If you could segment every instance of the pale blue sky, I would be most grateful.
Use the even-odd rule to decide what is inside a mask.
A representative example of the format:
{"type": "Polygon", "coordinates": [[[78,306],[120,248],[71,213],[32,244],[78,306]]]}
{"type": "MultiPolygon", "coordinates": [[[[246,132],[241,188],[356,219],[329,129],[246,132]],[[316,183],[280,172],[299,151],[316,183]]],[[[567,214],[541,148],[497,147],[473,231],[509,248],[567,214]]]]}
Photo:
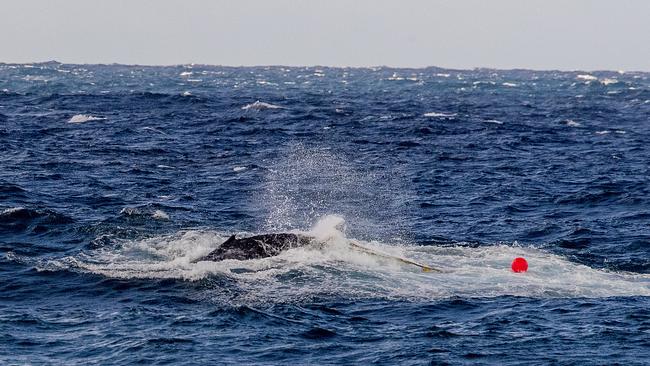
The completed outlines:
{"type": "Polygon", "coordinates": [[[201,63],[223,65],[267,65],[390,66],[409,67],[438,66],[454,68],[491,67],[497,68],[646,70],[650,72],[650,0],[409,0],[395,1],[371,0],[329,0],[325,1],[293,0],[187,0],[183,1],[155,0],[3,0],[0,12],[0,62],[29,62],[51,60],[72,63],[93,63],[162,64],[201,63]]]}

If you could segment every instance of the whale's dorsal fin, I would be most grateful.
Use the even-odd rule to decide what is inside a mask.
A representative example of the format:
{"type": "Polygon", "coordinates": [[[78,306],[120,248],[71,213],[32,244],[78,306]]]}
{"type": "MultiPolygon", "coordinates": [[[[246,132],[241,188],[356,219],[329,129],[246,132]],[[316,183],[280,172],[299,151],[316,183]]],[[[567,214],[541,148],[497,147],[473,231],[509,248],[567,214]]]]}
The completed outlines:
{"type": "Polygon", "coordinates": [[[234,234],[230,236],[228,240],[227,240],[223,243],[222,244],[222,245],[229,244],[234,241],[236,240],[236,235],[234,234]]]}

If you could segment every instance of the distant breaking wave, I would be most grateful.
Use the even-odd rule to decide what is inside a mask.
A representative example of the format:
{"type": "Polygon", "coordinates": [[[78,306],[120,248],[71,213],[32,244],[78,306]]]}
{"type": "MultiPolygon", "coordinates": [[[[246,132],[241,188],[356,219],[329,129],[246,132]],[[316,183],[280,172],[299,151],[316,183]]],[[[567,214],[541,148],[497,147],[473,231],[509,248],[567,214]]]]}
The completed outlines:
{"type": "Polygon", "coordinates": [[[454,113],[447,113],[433,112],[429,112],[424,114],[425,117],[438,118],[452,118],[456,116],[456,114],[454,113]]]}
{"type": "Polygon", "coordinates": [[[284,107],[264,102],[262,102],[258,100],[259,101],[253,102],[255,103],[248,104],[242,107],[243,110],[254,110],[258,111],[270,109],[284,109],[284,107]]]}
{"type": "Polygon", "coordinates": [[[107,118],[102,117],[98,117],[90,115],[82,114],[78,114],[73,116],[68,120],[68,123],[83,123],[91,121],[101,120],[105,120],[107,118]]]}

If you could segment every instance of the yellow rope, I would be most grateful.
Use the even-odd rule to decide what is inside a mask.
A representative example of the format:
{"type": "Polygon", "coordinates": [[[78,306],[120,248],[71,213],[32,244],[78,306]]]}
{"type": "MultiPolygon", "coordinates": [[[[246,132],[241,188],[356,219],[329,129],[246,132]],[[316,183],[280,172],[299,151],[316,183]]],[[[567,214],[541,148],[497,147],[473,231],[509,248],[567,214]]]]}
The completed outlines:
{"type": "Polygon", "coordinates": [[[396,256],[365,247],[356,242],[350,241],[351,247],[365,253],[385,258],[393,259],[404,263],[416,266],[420,268],[425,272],[433,272],[442,273],[443,270],[433,267],[416,262],[412,260],[396,256]]]}

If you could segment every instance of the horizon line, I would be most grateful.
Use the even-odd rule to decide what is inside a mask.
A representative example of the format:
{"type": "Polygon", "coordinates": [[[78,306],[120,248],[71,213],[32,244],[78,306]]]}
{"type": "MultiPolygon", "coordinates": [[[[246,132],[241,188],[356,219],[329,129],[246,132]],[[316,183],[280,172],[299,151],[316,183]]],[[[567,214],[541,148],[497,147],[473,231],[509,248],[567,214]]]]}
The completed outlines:
{"type": "Polygon", "coordinates": [[[650,73],[650,70],[598,69],[568,69],[553,68],[543,69],[520,67],[505,68],[485,66],[477,66],[470,68],[458,68],[437,66],[433,65],[423,66],[401,66],[379,65],[350,66],[330,65],[321,64],[305,65],[269,64],[247,64],[233,65],[221,64],[199,63],[192,62],[186,63],[163,63],[159,64],[129,63],[113,62],[105,63],[101,62],[97,63],[62,62],[57,60],[48,60],[44,61],[18,62],[10,62],[0,61],[0,65],[29,65],[50,64],[73,65],[100,66],[116,66],[139,67],[176,67],[199,66],[234,68],[262,68],[266,67],[271,68],[316,68],[320,67],[338,69],[412,69],[416,70],[429,69],[438,69],[450,71],[494,70],[497,71],[525,71],[548,72],[588,72],[592,73],[601,72],[628,73],[650,73]]]}

